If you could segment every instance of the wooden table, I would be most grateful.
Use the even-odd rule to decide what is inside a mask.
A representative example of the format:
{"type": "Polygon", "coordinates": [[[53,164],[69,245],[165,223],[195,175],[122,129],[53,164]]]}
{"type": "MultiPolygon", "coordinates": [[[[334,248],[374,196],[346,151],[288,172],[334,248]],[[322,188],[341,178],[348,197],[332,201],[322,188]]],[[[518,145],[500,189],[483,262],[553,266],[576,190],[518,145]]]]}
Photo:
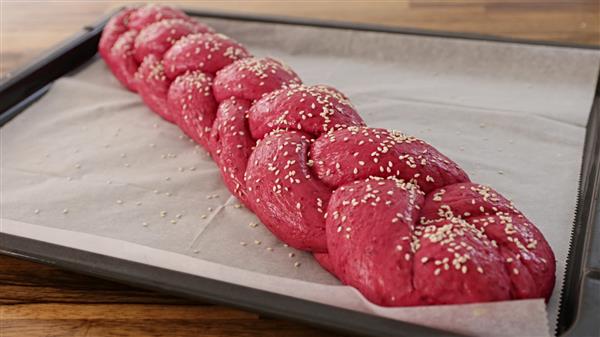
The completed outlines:
{"type": "MultiPolygon", "coordinates": [[[[289,321],[268,318],[230,308],[199,303],[138,289],[0,255],[0,337],[53,336],[279,336],[332,336],[333,334],[289,321]]],[[[512,37],[600,45],[600,0],[555,0],[503,1],[479,0],[413,1],[349,1],[343,2],[289,1],[234,1],[180,2],[181,6],[270,14],[341,20],[462,32],[473,32],[512,37]]],[[[51,3],[0,0],[1,18],[0,74],[5,76],[55,44],[68,37],[84,26],[94,22],[111,9],[124,5],[124,1],[109,1],[79,2],[67,1],[51,3]]]]}

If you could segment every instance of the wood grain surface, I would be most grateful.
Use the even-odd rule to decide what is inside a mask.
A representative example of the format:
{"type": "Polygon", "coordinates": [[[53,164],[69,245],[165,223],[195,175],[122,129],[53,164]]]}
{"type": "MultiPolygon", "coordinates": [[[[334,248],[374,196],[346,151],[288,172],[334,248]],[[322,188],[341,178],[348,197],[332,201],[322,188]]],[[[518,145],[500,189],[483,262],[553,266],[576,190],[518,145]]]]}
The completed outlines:
{"type": "MultiPolygon", "coordinates": [[[[334,334],[289,321],[267,318],[256,314],[225,307],[194,302],[81,275],[38,264],[0,255],[0,337],[59,336],[333,336],[334,334]]],[[[174,1],[170,4],[192,8],[316,18],[460,32],[468,32],[520,38],[600,45],[600,0],[556,0],[502,1],[482,0],[412,1],[174,1]]],[[[123,1],[14,1],[0,0],[0,74],[5,77],[61,41],[75,34],[84,26],[95,22],[110,10],[128,4],[123,1]]]]}

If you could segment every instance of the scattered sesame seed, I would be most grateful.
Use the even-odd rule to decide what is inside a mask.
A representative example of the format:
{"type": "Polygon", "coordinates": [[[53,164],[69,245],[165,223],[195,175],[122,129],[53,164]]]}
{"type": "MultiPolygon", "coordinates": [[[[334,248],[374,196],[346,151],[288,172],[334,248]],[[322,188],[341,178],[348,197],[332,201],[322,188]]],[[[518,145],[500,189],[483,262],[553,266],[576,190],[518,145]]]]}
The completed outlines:
{"type": "Polygon", "coordinates": [[[291,251],[288,255],[289,258],[293,258],[295,255],[296,254],[292,252],[291,251]]]}
{"type": "Polygon", "coordinates": [[[262,242],[259,240],[254,240],[254,244],[257,245],[261,245],[262,242]]]}
{"type": "Polygon", "coordinates": [[[40,212],[40,210],[39,209],[35,209],[34,212],[34,214],[39,214],[40,212]]]}
{"type": "Polygon", "coordinates": [[[147,227],[148,225],[148,223],[146,222],[142,222],[142,226],[147,227]]]}
{"type": "Polygon", "coordinates": [[[64,214],[68,214],[69,212],[70,211],[66,208],[64,209],[63,209],[62,213],[64,214]]]}
{"type": "Polygon", "coordinates": [[[301,263],[299,262],[295,262],[294,264],[294,268],[295,267],[297,268],[301,266],[301,263]]]}
{"type": "Polygon", "coordinates": [[[247,243],[242,241],[241,243],[240,241],[240,245],[243,246],[247,246],[247,243]]]}
{"type": "Polygon", "coordinates": [[[116,203],[121,205],[122,203],[123,205],[123,201],[119,199],[119,200],[116,201],[116,203]]]}

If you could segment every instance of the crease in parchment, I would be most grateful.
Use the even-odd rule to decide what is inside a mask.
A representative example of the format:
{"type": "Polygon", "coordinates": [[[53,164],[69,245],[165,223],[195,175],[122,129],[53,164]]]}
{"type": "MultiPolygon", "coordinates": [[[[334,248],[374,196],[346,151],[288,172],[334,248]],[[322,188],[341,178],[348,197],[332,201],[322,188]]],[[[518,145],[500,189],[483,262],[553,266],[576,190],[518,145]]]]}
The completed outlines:
{"type": "Polygon", "coordinates": [[[208,215],[204,222],[204,226],[203,226],[197,230],[199,231],[195,233],[194,237],[188,246],[188,249],[191,249],[196,246],[198,241],[202,236],[202,235],[206,230],[212,223],[217,215],[223,211],[232,200],[238,200],[232,195],[230,195],[226,202],[218,205],[216,209],[209,213],[211,215],[208,215]]]}
{"type": "Polygon", "coordinates": [[[362,92],[355,94],[356,98],[364,97],[385,99],[391,101],[400,102],[410,104],[417,104],[447,108],[464,109],[493,113],[502,113],[520,116],[531,115],[554,122],[585,130],[586,126],[575,122],[571,122],[546,115],[533,111],[518,110],[514,109],[492,108],[481,106],[465,104],[461,104],[445,101],[439,101],[423,99],[418,99],[400,96],[396,97],[392,97],[380,94],[376,92],[366,91],[368,92],[362,92]]]}
{"type": "MultiPolygon", "coordinates": [[[[65,175],[40,171],[35,171],[12,167],[3,166],[1,170],[11,170],[35,176],[48,177],[59,179],[64,179],[66,180],[70,178],[73,183],[79,181],[83,183],[87,183],[101,185],[107,185],[106,179],[95,179],[91,177],[99,177],[92,174],[83,174],[79,176],[71,175],[65,175]]],[[[111,181],[111,185],[123,187],[130,187],[144,192],[148,195],[154,194],[154,189],[133,183],[125,183],[112,179],[108,179],[111,181]]],[[[196,196],[192,196],[181,194],[174,194],[169,197],[175,200],[179,199],[184,200],[190,200],[198,202],[204,201],[203,199],[196,196]]],[[[225,208],[225,205],[219,205],[219,209],[225,208]]],[[[17,218],[12,220],[18,220],[17,218]]],[[[235,199],[233,196],[230,197],[235,199]]]]}

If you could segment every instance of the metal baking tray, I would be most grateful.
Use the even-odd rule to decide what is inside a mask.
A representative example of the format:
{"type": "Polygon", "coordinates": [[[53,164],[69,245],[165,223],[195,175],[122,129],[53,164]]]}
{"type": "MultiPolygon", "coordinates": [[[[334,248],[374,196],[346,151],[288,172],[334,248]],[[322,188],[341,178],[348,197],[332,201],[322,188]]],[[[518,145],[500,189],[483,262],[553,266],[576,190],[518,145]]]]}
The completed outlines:
{"type": "MultiPolygon", "coordinates": [[[[347,334],[371,336],[457,336],[452,333],[348,310],[174,271],[15,236],[0,232],[0,253],[103,278],[182,296],[258,312],[266,315],[291,319],[347,334]]],[[[578,202],[573,226],[559,316],[555,333],[559,336],[600,336],[600,322],[597,318],[600,313],[600,212],[598,196],[600,184],[600,84],[598,84],[587,127],[579,185],[578,202]]],[[[49,52],[0,83],[0,127],[46,93],[53,81],[82,65],[96,55],[98,41],[108,17],[96,24],[84,28],[83,32],[49,52]]],[[[592,46],[501,38],[484,35],[453,33],[339,22],[327,22],[314,20],[187,10],[188,15],[223,19],[375,32],[438,37],[452,39],[463,39],[590,49],[600,49],[592,46]]]]}

